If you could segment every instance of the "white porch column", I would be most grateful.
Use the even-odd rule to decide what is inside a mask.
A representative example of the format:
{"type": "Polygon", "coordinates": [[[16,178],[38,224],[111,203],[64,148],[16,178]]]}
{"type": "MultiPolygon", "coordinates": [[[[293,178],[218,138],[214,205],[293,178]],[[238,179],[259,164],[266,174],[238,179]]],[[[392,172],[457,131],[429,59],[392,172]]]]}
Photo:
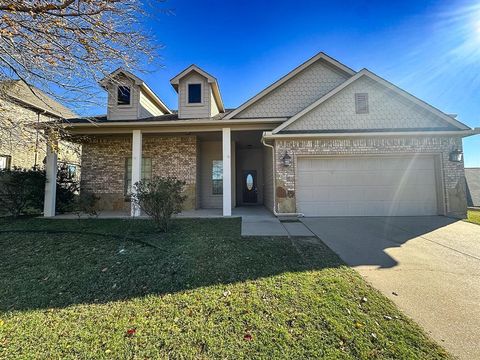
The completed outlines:
{"type": "Polygon", "coordinates": [[[45,168],[46,174],[46,178],[44,200],[44,217],[55,217],[56,199],[56,181],[58,168],[57,167],[57,142],[51,135],[47,135],[47,147],[45,168]]]}
{"type": "Polygon", "coordinates": [[[222,130],[223,166],[223,216],[231,216],[232,212],[232,181],[231,174],[232,176],[231,167],[231,128],[223,128],[222,130]]]}
{"type": "MultiPolygon", "coordinates": [[[[133,130],[132,135],[132,177],[131,175],[132,183],[132,195],[135,191],[134,184],[141,180],[141,175],[142,153],[142,135],[141,130],[133,130]]],[[[141,211],[139,206],[136,202],[132,200],[131,205],[131,215],[132,217],[136,216],[140,216],[141,211]]]]}

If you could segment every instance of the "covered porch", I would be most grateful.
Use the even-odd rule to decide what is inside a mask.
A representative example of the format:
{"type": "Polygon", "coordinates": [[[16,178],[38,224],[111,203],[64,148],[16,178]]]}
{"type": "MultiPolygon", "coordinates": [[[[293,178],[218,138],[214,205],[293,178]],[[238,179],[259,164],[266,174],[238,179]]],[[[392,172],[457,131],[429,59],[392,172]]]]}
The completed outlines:
{"type": "MultiPolygon", "coordinates": [[[[267,211],[273,211],[273,182],[272,149],[263,145],[261,139],[264,130],[269,129],[272,125],[255,124],[247,126],[241,125],[191,132],[142,128],[112,132],[99,129],[84,131],[72,131],[90,139],[83,147],[82,158],[82,177],[80,191],[89,191],[104,198],[103,203],[114,204],[99,210],[103,217],[122,217],[126,215],[137,217],[142,215],[139,205],[130,200],[130,194],[136,190],[132,185],[145,178],[146,172],[150,171],[149,176],[173,176],[186,181],[189,199],[184,211],[179,216],[194,217],[233,216],[232,209],[239,207],[262,207],[267,211]]],[[[55,205],[56,181],[51,181],[57,177],[57,158],[54,141],[48,141],[46,168],[47,178],[45,196],[44,217],[55,217],[55,205]]]]}

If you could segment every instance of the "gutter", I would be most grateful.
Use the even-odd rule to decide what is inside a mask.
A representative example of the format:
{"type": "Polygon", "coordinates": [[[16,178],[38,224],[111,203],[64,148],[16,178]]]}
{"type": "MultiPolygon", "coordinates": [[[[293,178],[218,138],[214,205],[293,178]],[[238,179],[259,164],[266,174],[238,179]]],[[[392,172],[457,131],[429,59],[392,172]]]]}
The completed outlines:
{"type": "Polygon", "coordinates": [[[268,132],[264,132],[261,141],[263,145],[272,149],[272,164],[273,186],[273,211],[274,215],[278,217],[283,216],[289,216],[304,217],[304,213],[278,213],[276,210],[277,205],[276,202],[276,198],[275,193],[276,189],[275,162],[275,150],[274,146],[266,143],[265,140],[265,134],[268,132]]]}
{"type": "Polygon", "coordinates": [[[467,130],[449,131],[433,131],[391,132],[360,132],[338,133],[327,133],[293,134],[285,134],[278,133],[274,134],[271,132],[265,132],[263,136],[266,139],[283,139],[306,138],[330,138],[334,137],[337,138],[360,137],[370,137],[377,136],[381,137],[390,136],[430,136],[443,135],[467,137],[480,134],[480,127],[467,130]]]}

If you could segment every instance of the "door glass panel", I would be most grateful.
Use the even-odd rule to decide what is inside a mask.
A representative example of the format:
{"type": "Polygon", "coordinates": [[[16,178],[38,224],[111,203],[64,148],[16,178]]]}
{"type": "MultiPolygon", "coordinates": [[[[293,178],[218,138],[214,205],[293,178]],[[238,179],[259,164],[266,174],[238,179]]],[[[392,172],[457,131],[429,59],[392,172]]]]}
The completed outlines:
{"type": "Polygon", "coordinates": [[[252,174],[248,174],[246,178],[246,184],[247,188],[249,191],[252,190],[253,186],[253,178],[252,174]]]}

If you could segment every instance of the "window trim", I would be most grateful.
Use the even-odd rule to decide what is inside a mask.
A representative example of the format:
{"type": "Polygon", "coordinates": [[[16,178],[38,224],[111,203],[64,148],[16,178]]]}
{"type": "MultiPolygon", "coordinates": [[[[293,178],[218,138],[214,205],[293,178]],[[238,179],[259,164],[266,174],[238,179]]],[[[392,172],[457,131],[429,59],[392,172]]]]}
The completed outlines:
{"type": "Polygon", "coordinates": [[[211,176],[210,174],[211,189],[210,191],[212,196],[223,196],[223,160],[219,159],[213,159],[211,162],[211,176]],[[214,190],[214,180],[221,180],[219,179],[214,179],[213,177],[214,163],[217,162],[221,163],[222,169],[221,174],[221,178],[222,186],[220,187],[220,191],[219,193],[215,193],[214,190]]]}
{"type": "Polygon", "coordinates": [[[204,84],[202,82],[196,81],[191,81],[186,83],[186,106],[203,106],[204,104],[203,88],[204,84]],[[189,97],[190,85],[200,85],[200,102],[190,103],[189,101],[189,97]]]}
{"type": "Polygon", "coordinates": [[[369,114],[369,98],[368,93],[355,93],[354,100],[355,98],[355,113],[358,114],[369,114]],[[360,99],[362,96],[365,100],[365,108],[360,108],[360,99]]]}
{"type": "MultiPolygon", "coordinates": [[[[129,181],[129,176],[130,178],[130,183],[131,181],[131,177],[132,173],[131,168],[131,166],[129,171],[129,169],[128,162],[132,160],[132,158],[130,157],[125,157],[124,166],[124,190],[123,192],[125,197],[127,201],[130,201],[131,194],[131,190],[128,185],[129,181]]],[[[153,175],[153,167],[152,158],[147,156],[146,158],[142,156],[141,173],[141,180],[147,180],[152,179],[153,175]],[[145,174],[145,169],[144,164],[148,159],[150,162],[150,172],[149,177],[144,176],[145,174]]],[[[133,184],[129,185],[132,186],[133,184]]]]}
{"type": "Polygon", "coordinates": [[[116,94],[116,106],[124,108],[127,107],[132,107],[133,105],[133,90],[132,86],[128,85],[122,85],[118,84],[116,88],[117,89],[116,94]],[[129,103],[127,104],[119,104],[119,99],[118,94],[119,96],[120,87],[124,87],[129,89],[130,93],[129,99],[129,103]]]}
{"type": "Polygon", "coordinates": [[[1,157],[6,159],[6,167],[4,169],[0,169],[1,170],[11,170],[11,168],[12,156],[10,155],[6,155],[0,154],[0,158],[1,157]]]}

